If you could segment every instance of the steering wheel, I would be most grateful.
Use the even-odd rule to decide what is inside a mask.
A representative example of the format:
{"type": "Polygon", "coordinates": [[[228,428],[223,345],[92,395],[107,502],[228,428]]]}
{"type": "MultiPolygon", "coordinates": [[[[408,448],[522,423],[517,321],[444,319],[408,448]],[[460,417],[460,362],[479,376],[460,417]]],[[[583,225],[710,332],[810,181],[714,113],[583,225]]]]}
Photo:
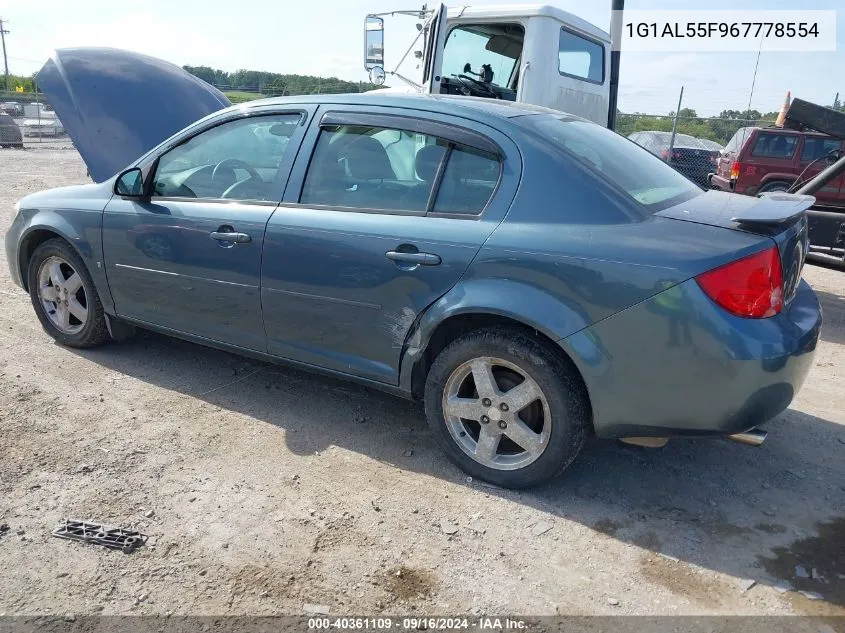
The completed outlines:
{"type": "Polygon", "coordinates": [[[498,98],[498,95],[484,83],[476,79],[464,74],[459,74],[457,75],[453,74],[452,76],[460,80],[463,85],[471,92],[475,89],[481,92],[485,95],[498,98]]]}
{"type": "Polygon", "coordinates": [[[216,183],[222,171],[228,169],[234,174],[234,169],[237,168],[242,169],[249,174],[249,180],[256,179],[264,181],[263,180],[258,172],[250,165],[241,159],[231,158],[227,158],[217,163],[214,168],[211,177],[211,181],[212,185],[216,183]]]}

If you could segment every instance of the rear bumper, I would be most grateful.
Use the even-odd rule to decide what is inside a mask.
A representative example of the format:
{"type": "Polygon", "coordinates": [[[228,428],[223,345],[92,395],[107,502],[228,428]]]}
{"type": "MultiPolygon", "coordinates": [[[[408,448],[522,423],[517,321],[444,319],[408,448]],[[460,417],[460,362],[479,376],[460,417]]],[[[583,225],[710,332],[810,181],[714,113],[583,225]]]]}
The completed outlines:
{"type": "Polygon", "coordinates": [[[710,173],[708,176],[708,181],[712,187],[724,191],[733,191],[734,187],[732,181],[721,176],[715,173],[710,173]]]}
{"type": "Polygon", "coordinates": [[[701,291],[694,279],[681,284],[682,297],[663,306],[659,295],[560,342],[582,373],[592,401],[595,432],[600,437],[695,435],[726,435],[744,431],[768,421],[786,409],[803,383],[812,363],[822,321],[820,306],[813,290],[804,280],[787,310],[770,319],[741,319],[724,312],[701,291]]]}

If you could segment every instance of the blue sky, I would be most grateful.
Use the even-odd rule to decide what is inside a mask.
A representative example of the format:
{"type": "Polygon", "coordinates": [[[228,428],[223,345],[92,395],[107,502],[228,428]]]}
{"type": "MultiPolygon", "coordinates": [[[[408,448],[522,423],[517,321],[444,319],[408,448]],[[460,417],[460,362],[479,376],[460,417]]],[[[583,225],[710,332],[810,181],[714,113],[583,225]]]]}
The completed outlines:
{"type": "MultiPolygon", "coordinates": [[[[42,0],[5,0],[0,6],[2,17],[9,20],[7,44],[11,72],[30,73],[38,69],[54,48],[72,46],[115,46],[154,55],[179,64],[206,65],[232,71],[240,68],[331,76],[354,80],[366,80],[362,64],[363,21],[366,13],[418,8],[423,0],[314,0],[310,2],[255,0],[145,0],[141,2],[42,0]]],[[[757,53],[693,53],[667,54],[623,52],[619,102],[622,110],[663,114],[675,108],[680,87],[685,86],[684,105],[695,108],[701,115],[713,115],[724,109],[743,109],[747,106],[757,53]]],[[[763,52],[751,107],[763,111],[778,110],[787,89],[799,97],[829,105],[837,91],[845,98],[845,10],[837,14],[837,52],[799,54],[763,52]]],[[[806,0],[799,5],[785,0],[626,0],[627,9],[842,9],[842,0],[806,0]]],[[[416,34],[411,18],[386,18],[386,63],[391,69],[416,34]]],[[[554,4],[609,30],[610,0],[550,0],[554,4]]],[[[475,5],[504,4],[495,0],[479,0],[475,5]]]]}

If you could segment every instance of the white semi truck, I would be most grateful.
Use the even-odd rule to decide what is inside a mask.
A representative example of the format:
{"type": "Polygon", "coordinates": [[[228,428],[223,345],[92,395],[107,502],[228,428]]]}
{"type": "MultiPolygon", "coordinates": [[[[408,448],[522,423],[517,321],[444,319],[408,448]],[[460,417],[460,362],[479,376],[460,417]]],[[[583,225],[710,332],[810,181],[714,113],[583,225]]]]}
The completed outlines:
{"type": "MultiPolygon", "coordinates": [[[[611,36],[593,24],[559,8],[546,5],[502,5],[447,8],[441,4],[430,10],[404,11],[368,15],[365,24],[365,65],[374,83],[382,84],[387,73],[403,81],[404,85],[384,89],[396,92],[425,92],[435,94],[455,94],[505,100],[548,107],[580,116],[612,128],[616,97],[616,78],[618,74],[618,53],[611,53],[611,36]],[[388,15],[407,15],[421,20],[417,37],[391,72],[384,71],[384,18],[388,15]],[[398,71],[412,51],[420,62],[421,78],[409,78],[398,71]]],[[[621,9],[622,2],[616,1],[613,8],[621,9]]],[[[614,11],[614,16],[621,16],[621,11],[614,11]]]]}

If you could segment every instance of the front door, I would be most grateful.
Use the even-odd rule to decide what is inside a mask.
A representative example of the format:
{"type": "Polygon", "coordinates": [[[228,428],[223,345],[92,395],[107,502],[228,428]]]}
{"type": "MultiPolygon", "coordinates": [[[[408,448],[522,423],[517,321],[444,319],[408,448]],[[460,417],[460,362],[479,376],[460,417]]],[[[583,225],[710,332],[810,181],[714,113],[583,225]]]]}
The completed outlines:
{"type": "Polygon", "coordinates": [[[519,162],[515,149],[506,138],[489,129],[489,136],[450,124],[445,116],[438,122],[395,115],[402,110],[344,106],[342,112],[329,112],[309,130],[283,201],[268,223],[262,274],[262,298],[269,353],[390,384],[397,384],[399,362],[406,338],[419,314],[457,283],[488,236],[504,217],[519,180],[519,162]]]}
{"type": "Polygon", "coordinates": [[[259,291],[262,250],[266,224],[278,203],[301,137],[305,113],[293,111],[235,118],[206,129],[158,157],[150,178],[150,198],[144,202],[115,196],[106,207],[103,219],[104,258],[110,287],[118,316],[253,350],[266,350],[259,291]]]}

